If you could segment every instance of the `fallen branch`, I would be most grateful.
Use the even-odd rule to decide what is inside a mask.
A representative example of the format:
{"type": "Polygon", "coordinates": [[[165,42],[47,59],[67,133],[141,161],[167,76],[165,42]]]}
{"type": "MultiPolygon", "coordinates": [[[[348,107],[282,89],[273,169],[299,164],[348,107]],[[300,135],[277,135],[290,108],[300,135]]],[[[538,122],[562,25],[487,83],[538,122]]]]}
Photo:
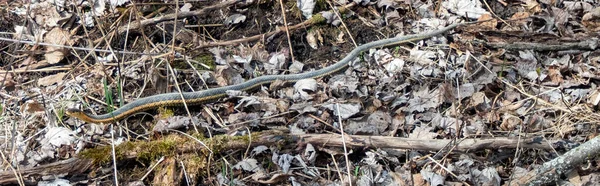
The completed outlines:
{"type": "MultiPolygon", "coordinates": [[[[439,151],[450,143],[454,143],[453,151],[465,152],[486,149],[500,149],[529,148],[551,150],[552,141],[546,141],[541,138],[516,139],[512,138],[465,139],[457,141],[440,139],[432,139],[426,140],[395,137],[379,136],[345,135],[347,148],[385,148],[408,149],[426,151],[439,151]]],[[[247,143],[249,138],[220,135],[202,141],[207,144],[212,143],[211,148],[215,151],[227,152],[225,151],[244,149],[261,145],[269,146],[290,144],[295,145],[299,143],[310,143],[321,148],[342,147],[343,141],[338,134],[317,134],[291,135],[286,131],[271,130],[253,133],[250,144],[247,143]]],[[[203,151],[203,147],[194,140],[181,136],[172,134],[161,138],[161,140],[149,141],[127,142],[116,147],[117,154],[121,154],[117,162],[134,159],[138,161],[151,160],[165,156],[179,156],[186,153],[194,153],[196,157],[204,158],[208,157],[208,151],[203,151]]],[[[85,150],[78,157],[46,165],[20,170],[18,174],[11,171],[0,172],[0,184],[18,183],[15,175],[22,175],[25,181],[33,181],[41,179],[41,177],[58,173],[65,173],[69,175],[75,175],[88,171],[94,162],[101,164],[109,161],[113,157],[101,153],[110,152],[110,146],[103,146],[85,150]]]]}
{"type": "MultiPolygon", "coordinates": [[[[286,30],[278,27],[277,26],[276,30],[262,34],[252,36],[239,39],[232,40],[219,42],[214,42],[202,43],[198,46],[193,49],[194,50],[205,48],[220,46],[225,46],[256,41],[265,38],[267,38],[285,31],[286,30]]],[[[325,18],[323,18],[321,13],[313,15],[311,19],[306,20],[301,23],[292,26],[288,26],[288,30],[291,31],[298,29],[302,29],[325,21],[325,18]]],[[[339,7],[342,8],[349,8],[357,4],[353,2],[346,5],[339,7]]]]}
{"type": "Polygon", "coordinates": [[[193,11],[173,13],[162,16],[149,19],[140,21],[133,21],[127,25],[121,26],[118,29],[118,33],[124,33],[129,30],[134,30],[145,26],[154,24],[179,18],[189,17],[204,14],[209,11],[226,7],[230,6],[241,1],[239,0],[229,0],[224,2],[197,10],[193,11]]]}
{"type": "MultiPolygon", "coordinates": [[[[21,176],[26,185],[33,185],[38,183],[43,177],[47,176],[68,175],[75,175],[80,174],[87,171],[92,165],[92,161],[88,159],[71,158],[69,159],[35,167],[23,169],[20,169],[17,174],[21,176]]],[[[14,184],[18,181],[14,171],[0,171],[0,185],[10,184],[14,184]]]]}
{"type": "Polygon", "coordinates": [[[590,38],[592,39],[584,40],[585,41],[567,43],[567,42],[556,45],[544,43],[532,43],[526,42],[504,43],[492,43],[480,42],[485,46],[493,48],[500,48],[510,50],[524,50],[547,51],[552,51],[575,50],[595,50],[598,45],[598,38],[590,38]]]}
{"type": "MultiPolygon", "coordinates": [[[[421,139],[414,139],[397,137],[379,136],[371,136],[347,135],[345,142],[348,147],[353,148],[386,148],[407,149],[427,151],[438,151],[455,141],[444,139],[429,139],[425,140],[421,139]]],[[[465,139],[456,141],[453,151],[463,152],[480,150],[485,149],[510,149],[521,148],[536,149],[551,150],[553,147],[549,144],[553,144],[557,141],[546,141],[539,138],[529,138],[520,140],[515,138],[497,137],[498,138],[476,139],[465,139]]],[[[311,143],[312,145],[326,147],[341,147],[343,141],[338,134],[308,134],[297,136],[302,143],[311,143]]]]}
{"type": "Polygon", "coordinates": [[[559,179],[561,175],[567,173],[576,167],[581,165],[585,161],[589,158],[596,158],[600,153],[600,136],[596,136],[596,137],[583,144],[578,147],[571,150],[561,156],[543,164],[540,168],[533,170],[529,172],[524,176],[520,177],[519,179],[515,180],[510,183],[511,186],[522,185],[544,185],[553,182],[558,179],[559,179]]]}

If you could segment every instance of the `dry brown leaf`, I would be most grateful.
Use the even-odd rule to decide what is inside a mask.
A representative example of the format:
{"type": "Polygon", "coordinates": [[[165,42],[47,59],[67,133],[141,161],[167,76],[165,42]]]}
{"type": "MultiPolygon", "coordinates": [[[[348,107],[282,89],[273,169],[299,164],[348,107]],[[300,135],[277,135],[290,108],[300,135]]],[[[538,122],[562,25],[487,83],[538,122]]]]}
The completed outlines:
{"type": "Polygon", "coordinates": [[[438,136],[438,134],[430,131],[433,130],[433,127],[422,126],[418,126],[411,132],[413,133],[410,133],[408,138],[411,139],[419,139],[424,140],[433,139],[438,136]]]}
{"type": "Polygon", "coordinates": [[[561,70],[554,66],[550,66],[549,68],[548,66],[548,75],[553,85],[560,85],[564,80],[562,75],[560,71],[561,70]]]}
{"type": "Polygon", "coordinates": [[[238,84],[244,81],[243,80],[243,79],[239,73],[238,73],[233,69],[228,66],[222,65],[220,65],[216,67],[216,73],[215,75],[217,84],[220,86],[225,86],[233,84],[238,84]]]}
{"type": "Polygon", "coordinates": [[[583,15],[582,20],[582,24],[588,29],[592,31],[596,31],[600,30],[600,7],[598,7],[583,15]]]}
{"type": "Polygon", "coordinates": [[[275,184],[280,183],[283,181],[287,180],[290,175],[291,174],[280,174],[282,173],[277,174],[273,174],[269,179],[265,180],[262,179],[264,175],[265,178],[267,176],[263,174],[265,173],[263,172],[257,172],[259,173],[254,173],[251,177],[253,180],[259,183],[264,184],[275,184]],[[260,176],[255,176],[258,175],[260,176]]]}
{"type": "Polygon", "coordinates": [[[45,110],[43,105],[36,101],[29,101],[25,103],[21,109],[21,112],[35,113],[36,112],[43,112],[45,110]]]}
{"type": "Polygon", "coordinates": [[[489,29],[493,29],[496,28],[497,24],[497,20],[493,19],[493,17],[489,14],[483,14],[483,15],[479,17],[478,21],[484,21],[486,22],[482,22],[477,25],[481,27],[482,28],[489,29]],[[490,21],[485,21],[487,20],[489,20],[490,21]]]}
{"type": "Polygon", "coordinates": [[[62,73],[58,73],[53,75],[48,76],[38,79],[38,85],[41,86],[49,86],[55,83],[62,81],[63,77],[67,74],[63,72],[62,73]]]}
{"type": "Polygon", "coordinates": [[[594,90],[590,92],[588,97],[587,98],[587,103],[596,106],[600,103],[600,91],[599,89],[595,89],[597,90],[594,90]]]}
{"type": "Polygon", "coordinates": [[[517,12],[512,16],[510,20],[515,20],[513,21],[514,25],[521,25],[526,24],[527,20],[528,19],[525,19],[530,17],[530,13],[526,12],[517,12]]]}
{"type": "Polygon", "coordinates": [[[6,88],[10,88],[14,87],[15,83],[13,80],[12,74],[10,73],[1,73],[0,76],[0,85],[6,89],[6,88]]]}
{"type": "Polygon", "coordinates": [[[413,174],[414,185],[419,186],[421,186],[428,185],[428,184],[423,178],[421,174],[417,173],[418,174],[413,174]]]}
{"type": "Polygon", "coordinates": [[[178,177],[175,169],[176,165],[176,161],[171,157],[167,157],[166,159],[157,166],[157,171],[153,180],[152,183],[160,185],[179,185],[181,179],[176,178],[178,177]]]}
{"type": "Polygon", "coordinates": [[[476,110],[481,112],[485,112],[489,110],[490,107],[491,109],[490,99],[488,98],[487,97],[484,92],[476,92],[471,96],[470,103],[470,107],[474,108],[476,110]]]}
{"type": "Polygon", "coordinates": [[[522,0],[523,3],[525,3],[525,9],[529,11],[529,12],[533,14],[538,13],[542,11],[541,5],[535,0],[522,0]]]}
{"type": "Polygon", "coordinates": [[[570,172],[567,176],[570,183],[576,185],[585,185],[582,182],[580,175],[576,172],[578,171],[570,171],[570,172]]]}
{"type": "MultiPolygon", "coordinates": [[[[66,45],[70,46],[74,44],[74,42],[71,38],[71,36],[69,32],[58,27],[56,27],[50,31],[45,35],[44,42],[52,44],[61,45],[66,45]]],[[[53,64],[57,63],[63,59],[67,53],[66,49],[62,47],[52,46],[48,46],[46,49],[46,54],[44,55],[49,64],[53,64]]]]}
{"type": "Polygon", "coordinates": [[[316,33],[314,30],[312,30],[308,32],[306,36],[306,39],[310,47],[314,49],[318,49],[318,45],[316,35],[315,37],[316,33]]]}
{"type": "Polygon", "coordinates": [[[501,129],[505,131],[510,131],[515,129],[515,128],[523,123],[521,119],[518,117],[513,115],[507,114],[503,116],[503,120],[500,126],[501,129]]]}

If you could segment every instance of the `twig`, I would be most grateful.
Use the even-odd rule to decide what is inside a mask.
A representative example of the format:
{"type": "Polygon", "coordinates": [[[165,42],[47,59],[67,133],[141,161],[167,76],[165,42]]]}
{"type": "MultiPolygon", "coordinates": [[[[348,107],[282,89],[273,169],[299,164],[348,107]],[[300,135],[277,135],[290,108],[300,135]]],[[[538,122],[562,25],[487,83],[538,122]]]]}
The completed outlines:
{"type": "Polygon", "coordinates": [[[338,18],[340,21],[342,25],[346,31],[349,37],[353,43],[355,47],[358,47],[357,43],[355,42],[354,38],[346,25],[343,20],[341,16],[337,10],[336,7],[333,6],[330,0],[327,0],[328,5],[330,6],[332,10],[338,18]]]}
{"type": "MultiPolygon", "coordinates": [[[[205,48],[220,46],[224,46],[233,45],[237,44],[242,43],[250,42],[270,37],[270,36],[278,34],[283,31],[281,28],[278,28],[274,31],[273,31],[266,33],[239,39],[220,42],[212,42],[201,44],[193,49],[195,50],[205,48]]],[[[292,30],[305,28],[321,22],[319,22],[315,21],[315,17],[322,17],[321,14],[317,14],[312,16],[314,17],[301,23],[291,26],[288,27],[288,30],[292,30]]],[[[357,4],[353,3],[350,3],[341,7],[345,8],[349,8],[357,4]]]]}
{"type": "Polygon", "coordinates": [[[352,178],[350,168],[350,160],[348,157],[347,144],[346,146],[345,133],[343,127],[341,116],[340,112],[339,103],[336,103],[336,109],[338,117],[338,122],[340,129],[341,133],[340,131],[342,141],[341,142],[344,151],[344,155],[345,159],[347,172],[348,176],[348,184],[351,186],[352,186],[352,178]]]}
{"type": "Polygon", "coordinates": [[[240,0],[229,0],[215,5],[209,6],[206,7],[199,10],[184,12],[180,12],[172,14],[168,14],[163,16],[140,21],[136,21],[132,22],[128,25],[122,26],[118,28],[118,33],[123,33],[129,30],[134,29],[138,29],[145,26],[162,22],[167,21],[173,20],[177,18],[181,18],[188,17],[205,14],[205,13],[209,11],[226,7],[230,6],[237,3],[240,0]]]}
{"type": "Polygon", "coordinates": [[[496,48],[500,48],[510,50],[524,50],[547,51],[552,51],[575,50],[595,50],[598,46],[598,38],[592,38],[582,41],[578,42],[564,43],[554,45],[545,43],[518,42],[510,43],[495,43],[479,42],[487,47],[496,48]]]}
{"type": "Polygon", "coordinates": [[[531,171],[524,176],[519,179],[509,184],[512,185],[544,185],[552,182],[559,178],[562,175],[570,171],[577,166],[581,165],[586,159],[590,158],[594,158],[600,154],[600,136],[596,136],[596,137],[592,139],[578,147],[571,150],[561,156],[543,164],[540,168],[531,171]]]}
{"type": "Polygon", "coordinates": [[[279,2],[283,18],[285,31],[287,36],[287,39],[289,47],[291,59],[292,62],[295,62],[295,58],[294,57],[292,44],[291,39],[287,22],[283,0],[279,0],[279,2]]]}
{"type": "MultiPolygon", "coordinates": [[[[283,131],[272,130],[252,134],[255,136],[250,142],[252,147],[263,145],[297,144],[298,142],[309,143],[322,148],[333,147],[342,147],[344,142],[348,148],[388,148],[407,149],[429,151],[436,151],[442,149],[447,144],[452,142],[452,140],[437,139],[431,139],[425,140],[383,136],[377,136],[345,135],[341,139],[339,134],[315,134],[291,135],[287,132],[283,131]]],[[[68,160],[18,171],[23,177],[32,178],[39,177],[56,172],[66,173],[70,175],[87,171],[92,163],[92,159],[84,159],[74,158],[68,160]]],[[[513,138],[488,138],[486,139],[465,139],[456,145],[455,151],[461,152],[474,151],[484,149],[497,149],[501,148],[510,149],[516,148],[517,140],[513,138]]],[[[178,135],[174,135],[168,139],[183,142],[175,144],[174,151],[164,154],[155,154],[158,156],[163,156],[171,154],[197,153],[199,149],[197,142],[193,142],[178,135]]],[[[221,147],[229,150],[242,149],[248,148],[248,140],[232,140],[233,137],[221,135],[208,140],[213,140],[218,139],[222,140],[221,147]]],[[[540,137],[524,139],[520,147],[525,148],[547,150],[551,150],[551,145],[559,141],[546,141],[540,137]]],[[[138,149],[136,150],[123,152],[122,156],[118,157],[117,162],[129,159],[139,158],[139,154],[151,149],[138,149]]],[[[6,171],[0,173],[0,184],[17,183],[14,172],[6,171]]],[[[596,137],[594,142],[596,147],[586,149],[589,151],[582,151],[581,157],[594,157],[600,150],[598,139],[600,137],[596,137]]],[[[207,156],[212,157],[213,153],[208,153],[207,156]]],[[[95,148],[112,148],[104,146],[95,148]]],[[[149,143],[162,143],[158,141],[149,143]]],[[[587,147],[585,144],[579,148],[587,147]]],[[[116,147],[121,150],[121,145],[116,147]]],[[[133,141],[133,146],[137,143],[133,141]]],[[[104,161],[98,159],[94,161],[104,161]]],[[[571,160],[562,160],[570,162],[571,160]]]]}
{"type": "MultiPolygon", "coordinates": [[[[116,53],[125,54],[146,55],[157,55],[159,54],[144,53],[138,52],[118,51],[114,51],[101,49],[89,48],[81,47],[77,47],[66,45],[61,45],[42,42],[29,41],[25,40],[12,39],[8,38],[0,37],[0,41],[5,41],[19,43],[33,45],[50,46],[57,47],[61,47],[75,50],[90,51],[100,52],[107,53],[112,53],[112,52],[116,53]]],[[[0,34],[4,33],[5,32],[0,32],[0,34]]]]}
{"type": "MultiPolygon", "coordinates": [[[[36,180],[41,180],[42,176],[53,176],[57,173],[68,175],[76,175],[84,172],[88,170],[92,165],[92,161],[88,159],[71,158],[66,160],[60,161],[54,163],[18,170],[18,173],[22,175],[21,179],[22,178],[26,178],[36,180]]],[[[15,178],[14,172],[8,171],[0,172],[0,185],[13,184],[19,182],[18,178],[15,178]]]]}
{"type": "Polygon", "coordinates": [[[185,99],[182,94],[182,91],[177,80],[177,77],[175,77],[175,73],[170,64],[168,63],[166,63],[166,65],[171,73],[170,74],[174,77],[172,77],[175,82],[176,88],[180,96],[183,101],[183,105],[185,109],[188,116],[193,123],[193,126],[196,133],[200,132],[199,131],[197,128],[197,125],[193,119],[187,103],[185,99]]]}
{"type": "MultiPolygon", "coordinates": [[[[397,137],[381,136],[345,135],[345,139],[341,139],[338,134],[307,134],[295,136],[301,141],[307,143],[323,145],[330,147],[342,147],[344,142],[349,148],[388,148],[407,149],[429,151],[437,151],[442,149],[449,143],[453,143],[453,140],[447,139],[414,139],[397,137]]],[[[551,150],[552,146],[548,145],[558,142],[558,140],[548,141],[542,139],[538,137],[528,138],[519,140],[514,138],[502,137],[497,137],[495,138],[464,139],[457,143],[453,151],[463,152],[480,150],[485,149],[516,149],[518,142],[520,148],[534,149],[551,150]]]]}

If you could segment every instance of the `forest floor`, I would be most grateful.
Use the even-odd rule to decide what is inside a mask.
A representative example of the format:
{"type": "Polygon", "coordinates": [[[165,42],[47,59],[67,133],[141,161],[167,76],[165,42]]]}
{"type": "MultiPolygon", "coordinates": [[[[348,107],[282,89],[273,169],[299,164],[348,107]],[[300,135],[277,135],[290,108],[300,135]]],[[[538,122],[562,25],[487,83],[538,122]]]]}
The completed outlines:
{"type": "Polygon", "coordinates": [[[515,185],[527,184],[596,185],[600,182],[599,134],[600,72],[600,53],[597,49],[600,12],[597,2],[530,0],[504,1],[449,0],[439,1],[367,0],[292,0],[154,1],[0,1],[0,149],[0,184],[171,185],[515,185]],[[119,113],[118,108],[135,109],[141,107],[126,104],[149,96],[167,93],[204,92],[201,101],[187,98],[183,106],[157,104],[105,124],[75,117],[70,112],[81,111],[93,115],[119,113]],[[235,85],[268,75],[314,74],[352,54],[342,70],[293,82],[275,81],[239,91],[211,92],[214,88],[235,85]],[[385,46],[378,46],[356,53],[350,52],[369,42],[439,30],[454,23],[466,23],[443,33],[385,46]]]}

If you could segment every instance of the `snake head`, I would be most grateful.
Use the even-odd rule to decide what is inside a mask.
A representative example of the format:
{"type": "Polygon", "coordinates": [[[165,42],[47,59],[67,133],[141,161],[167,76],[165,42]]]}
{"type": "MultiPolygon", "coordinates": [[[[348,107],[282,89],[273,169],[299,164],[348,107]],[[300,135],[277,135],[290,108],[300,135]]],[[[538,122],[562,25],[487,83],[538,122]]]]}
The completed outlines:
{"type": "Polygon", "coordinates": [[[81,109],[73,108],[69,108],[66,110],[66,114],[70,116],[70,117],[74,117],[84,121],[93,123],[92,119],[91,121],[88,115],[84,113],[81,109]]]}

